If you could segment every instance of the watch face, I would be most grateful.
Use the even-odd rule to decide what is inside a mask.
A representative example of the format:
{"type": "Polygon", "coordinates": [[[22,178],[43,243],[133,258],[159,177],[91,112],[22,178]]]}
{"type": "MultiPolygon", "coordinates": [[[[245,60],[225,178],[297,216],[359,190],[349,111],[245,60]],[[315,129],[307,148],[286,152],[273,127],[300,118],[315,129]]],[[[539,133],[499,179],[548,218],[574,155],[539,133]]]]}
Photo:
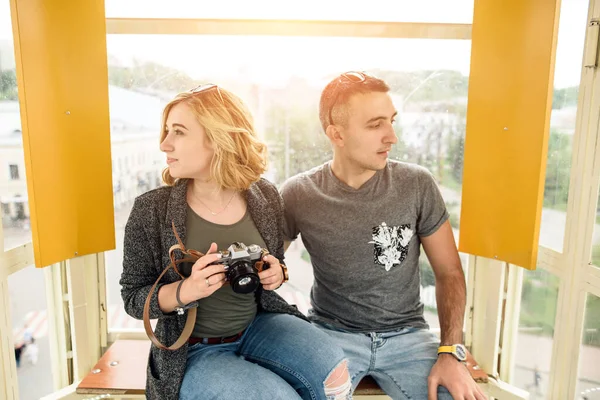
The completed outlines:
{"type": "Polygon", "coordinates": [[[455,346],[456,351],[456,355],[459,360],[462,361],[466,360],[466,356],[467,356],[466,352],[466,348],[462,345],[461,346],[460,344],[455,346]]]}

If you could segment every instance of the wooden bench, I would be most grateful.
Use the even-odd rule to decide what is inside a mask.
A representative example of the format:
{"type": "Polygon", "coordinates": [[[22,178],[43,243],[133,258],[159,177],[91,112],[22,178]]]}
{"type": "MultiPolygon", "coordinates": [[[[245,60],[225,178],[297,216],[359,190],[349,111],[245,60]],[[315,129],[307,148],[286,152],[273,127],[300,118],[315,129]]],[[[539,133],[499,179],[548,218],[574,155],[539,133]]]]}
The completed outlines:
{"type": "MultiPolygon", "coordinates": [[[[149,340],[118,340],[110,346],[87,376],[81,381],[76,390],[77,394],[106,394],[118,396],[143,396],[145,392],[146,370],[149,349],[151,344],[149,340]]],[[[371,377],[367,376],[359,384],[354,393],[355,397],[362,396],[386,395],[371,377]]],[[[487,374],[479,368],[472,356],[468,352],[467,366],[474,379],[478,382],[484,383],[488,381],[487,374]]]]}

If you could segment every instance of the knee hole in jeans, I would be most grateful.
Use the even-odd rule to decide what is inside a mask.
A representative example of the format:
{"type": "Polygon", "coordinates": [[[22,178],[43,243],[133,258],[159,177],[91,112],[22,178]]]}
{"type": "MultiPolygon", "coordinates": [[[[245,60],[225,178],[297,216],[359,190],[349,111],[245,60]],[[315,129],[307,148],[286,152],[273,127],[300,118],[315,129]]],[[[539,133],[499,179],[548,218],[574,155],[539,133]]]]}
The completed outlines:
{"type": "Polygon", "coordinates": [[[342,400],[351,399],[351,389],[352,387],[347,365],[347,360],[344,360],[339,363],[329,375],[324,383],[326,398],[332,400],[342,400]]]}

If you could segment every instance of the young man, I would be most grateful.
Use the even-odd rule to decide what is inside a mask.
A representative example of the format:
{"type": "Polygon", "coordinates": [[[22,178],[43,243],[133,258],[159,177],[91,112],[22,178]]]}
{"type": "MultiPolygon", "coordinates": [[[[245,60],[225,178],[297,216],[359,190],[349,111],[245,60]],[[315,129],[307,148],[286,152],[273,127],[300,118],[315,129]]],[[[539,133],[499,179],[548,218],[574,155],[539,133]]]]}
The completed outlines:
{"type": "Polygon", "coordinates": [[[282,188],[286,212],[284,233],[290,242],[300,234],[313,264],[315,280],[311,292],[311,320],[340,342],[347,355],[354,389],[364,375],[371,375],[388,395],[395,399],[448,399],[485,399],[484,395],[459,359],[463,359],[462,332],[466,293],[464,276],[444,202],[432,175],[423,167],[388,160],[388,153],[397,140],[392,124],[397,114],[384,81],[363,73],[347,72],[330,82],[322,92],[319,114],[322,125],[333,146],[333,158],[330,162],[289,179],[282,188]],[[421,243],[434,270],[442,341],[429,331],[423,316],[423,305],[420,300],[420,282],[418,262],[421,243]]]}

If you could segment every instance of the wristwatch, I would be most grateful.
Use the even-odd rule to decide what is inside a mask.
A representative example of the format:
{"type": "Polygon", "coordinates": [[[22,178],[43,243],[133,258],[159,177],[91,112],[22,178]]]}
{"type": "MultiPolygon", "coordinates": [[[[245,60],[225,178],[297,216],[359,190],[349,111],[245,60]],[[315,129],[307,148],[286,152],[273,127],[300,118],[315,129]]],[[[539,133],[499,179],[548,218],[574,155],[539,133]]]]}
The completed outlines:
{"type": "Polygon", "coordinates": [[[461,344],[453,344],[455,345],[444,346],[440,346],[438,349],[438,355],[441,354],[447,353],[451,354],[458,360],[462,362],[466,361],[467,356],[467,352],[465,346],[461,344]]]}
{"type": "Polygon", "coordinates": [[[281,269],[282,267],[283,275],[283,279],[282,283],[288,282],[289,280],[289,276],[287,266],[282,263],[280,263],[281,269]]]}

